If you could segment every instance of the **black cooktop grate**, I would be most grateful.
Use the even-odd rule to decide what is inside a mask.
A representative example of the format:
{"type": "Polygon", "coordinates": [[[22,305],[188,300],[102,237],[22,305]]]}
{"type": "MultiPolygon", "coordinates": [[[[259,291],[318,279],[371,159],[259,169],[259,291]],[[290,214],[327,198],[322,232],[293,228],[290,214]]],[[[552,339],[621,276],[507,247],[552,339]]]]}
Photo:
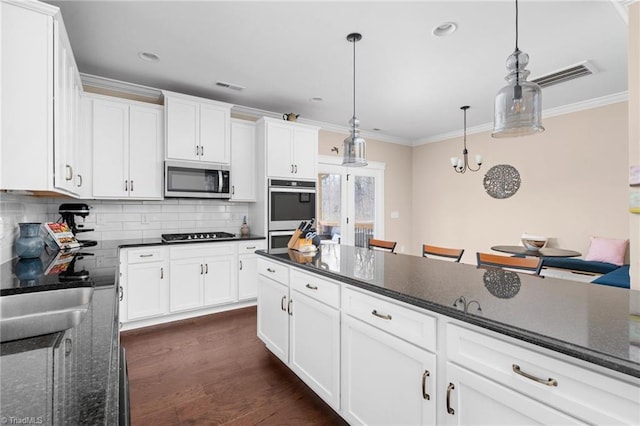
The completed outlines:
{"type": "Polygon", "coordinates": [[[218,240],[231,239],[235,238],[235,234],[226,232],[217,231],[213,232],[204,232],[188,233],[166,234],[162,234],[161,237],[163,242],[171,243],[178,242],[205,241],[211,241],[218,240]]]}

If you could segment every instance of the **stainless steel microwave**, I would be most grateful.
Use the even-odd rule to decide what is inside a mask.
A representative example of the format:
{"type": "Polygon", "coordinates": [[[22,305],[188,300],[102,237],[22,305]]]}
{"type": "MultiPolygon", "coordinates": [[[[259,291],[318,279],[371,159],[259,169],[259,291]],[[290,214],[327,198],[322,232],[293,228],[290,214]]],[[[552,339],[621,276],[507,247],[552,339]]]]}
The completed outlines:
{"type": "Polygon", "coordinates": [[[230,166],[223,164],[190,162],[182,161],[165,161],[165,186],[164,197],[209,198],[215,198],[226,199],[230,198],[230,166]]]}
{"type": "Polygon", "coordinates": [[[282,180],[270,179],[268,190],[268,227],[269,231],[282,231],[295,230],[299,225],[301,221],[309,221],[316,216],[316,186],[315,182],[282,180]]]}

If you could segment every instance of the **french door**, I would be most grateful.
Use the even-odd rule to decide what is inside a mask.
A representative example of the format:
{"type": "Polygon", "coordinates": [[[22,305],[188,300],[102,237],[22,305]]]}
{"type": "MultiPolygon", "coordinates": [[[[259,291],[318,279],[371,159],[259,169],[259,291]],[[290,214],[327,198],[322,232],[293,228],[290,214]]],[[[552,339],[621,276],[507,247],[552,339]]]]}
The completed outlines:
{"type": "Polygon", "coordinates": [[[341,166],[333,156],[326,159],[320,159],[318,166],[317,209],[317,230],[324,243],[332,242],[363,247],[367,246],[368,239],[372,237],[384,238],[384,164],[374,163],[364,167],[352,168],[341,166]]]}

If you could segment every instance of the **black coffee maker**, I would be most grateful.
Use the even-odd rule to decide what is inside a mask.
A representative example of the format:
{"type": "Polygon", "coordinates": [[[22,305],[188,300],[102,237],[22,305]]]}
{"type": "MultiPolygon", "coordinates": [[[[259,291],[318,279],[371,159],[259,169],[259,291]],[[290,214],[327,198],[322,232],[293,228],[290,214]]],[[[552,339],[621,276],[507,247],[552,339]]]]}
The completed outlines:
{"type": "Polygon", "coordinates": [[[78,241],[84,247],[97,245],[97,241],[87,240],[82,240],[76,237],[78,233],[94,231],[95,229],[85,228],[83,223],[76,223],[76,216],[80,217],[84,220],[90,213],[90,206],[83,203],[66,203],[59,206],[59,212],[63,221],[68,225],[78,241]]]}

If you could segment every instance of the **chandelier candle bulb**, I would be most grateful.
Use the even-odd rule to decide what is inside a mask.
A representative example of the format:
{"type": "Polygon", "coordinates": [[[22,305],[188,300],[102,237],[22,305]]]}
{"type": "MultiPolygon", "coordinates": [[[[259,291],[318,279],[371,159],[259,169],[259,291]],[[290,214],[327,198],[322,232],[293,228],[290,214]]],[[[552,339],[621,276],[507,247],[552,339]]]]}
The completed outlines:
{"type": "Polygon", "coordinates": [[[483,164],[482,163],[482,156],[478,154],[478,155],[475,156],[476,162],[479,165],[483,164]]]}
{"type": "Polygon", "coordinates": [[[454,167],[456,167],[458,162],[458,158],[456,157],[452,157],[450,158],[451,164],[454,167]]]}

